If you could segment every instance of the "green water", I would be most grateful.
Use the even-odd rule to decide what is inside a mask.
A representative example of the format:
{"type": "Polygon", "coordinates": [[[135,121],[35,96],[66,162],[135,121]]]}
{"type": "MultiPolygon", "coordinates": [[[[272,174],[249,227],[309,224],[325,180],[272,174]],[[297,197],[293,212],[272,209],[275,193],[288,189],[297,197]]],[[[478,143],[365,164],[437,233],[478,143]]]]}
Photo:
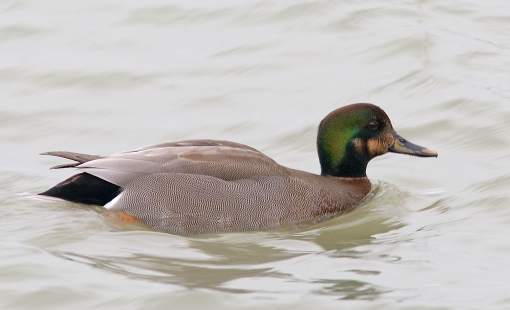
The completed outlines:
{"type": "Polygon", "coordinates": [[[510,3],[506,1],[242,1],[221,0],[213,2],[108,0],[70,1],[1,0],[0,4],[0,222],[0,309],[259,309],[510,309],[510,193],[510,104],[510,3]],[[314,143],[318,123],[329,111],[350,102],[372,102],[384,108],[403,137],[439,151],[438,159],[425,159],[389,154],[370,163],[368,173],[375,186],[370,198],[354,213],[315,226],[289,231],[213,235],[190,238],[157,233],[113,222],[96,209],[59,201],[40,200],[32,196],[73,173],[47,170],[59,161],[36,154],[53,149],[105,154],[178,139],[211,138],[232,140],[254,146],[286,166],[316,172],[320,171],[314,143]]]}

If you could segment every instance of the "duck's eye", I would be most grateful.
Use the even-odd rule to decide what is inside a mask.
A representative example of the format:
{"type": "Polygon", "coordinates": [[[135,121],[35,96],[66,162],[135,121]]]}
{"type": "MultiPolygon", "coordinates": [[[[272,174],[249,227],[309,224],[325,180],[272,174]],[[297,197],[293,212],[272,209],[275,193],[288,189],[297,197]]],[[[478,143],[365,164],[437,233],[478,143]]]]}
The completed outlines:
{"type": "Polygon", "coordinates": [[[375,120],[371,121],[367,124],[368,129],[375,131],[379,129],[379,123],[375,120]]]}

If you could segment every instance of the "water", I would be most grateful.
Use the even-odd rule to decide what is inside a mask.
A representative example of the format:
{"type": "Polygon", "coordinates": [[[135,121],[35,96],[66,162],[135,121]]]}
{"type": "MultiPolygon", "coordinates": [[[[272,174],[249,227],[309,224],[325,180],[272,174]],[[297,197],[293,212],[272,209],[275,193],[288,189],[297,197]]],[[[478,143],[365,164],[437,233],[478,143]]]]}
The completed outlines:
{"type": "Polygon", "coordinates": [[[509,157],[510,135],[510,3],[506,1],[277,1],[218,1],[212,2],[111,0],[67,1],[3,0],[0,4],[0,224],[0,308],[5,309],[157,309],[178,308],[251,309],[275,306],[284,309],[499,309],[510,308],[510,260],[509,157]],[[211,235],[190,238],[157,233],[115,222],[103,216],[101,210],[69,203],[36,199],[32,196],[68,176],[71,172],[46,170],[60,161],[36,155],[48,150],[67,150],[103,154],[179,139],[212,138],[233,140],[254,146],[286,166],[317,172],[319,168],[315,147],[316,126],[322,117],[335,108],[350,102],[373,102],[384,108],[403,137],[439,151],[439,159],[422,159],[390,154],[373,161],[367,170],[375,188],[362,207],[348,215],[312,227],[271,232],[211,235]]]}

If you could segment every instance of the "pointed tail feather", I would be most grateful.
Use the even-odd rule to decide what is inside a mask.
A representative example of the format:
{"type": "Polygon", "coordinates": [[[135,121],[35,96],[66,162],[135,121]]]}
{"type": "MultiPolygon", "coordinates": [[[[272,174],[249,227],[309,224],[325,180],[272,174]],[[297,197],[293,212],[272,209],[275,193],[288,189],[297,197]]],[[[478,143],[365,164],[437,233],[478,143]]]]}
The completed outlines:
{"type": "Polygon", "coordinates": [[[83,163],[94,160],[102,158],[101,156],[95,155],[84,154],[80,153],[60,151],[53,151],[51,152],[47,152],[39,154],[42,155],[46,155],[64,158],[70,160],[75,161],[75,163],[71,163],[58,165],[50,168],[51,169],[70,168],[75,167],[83,163]]]}

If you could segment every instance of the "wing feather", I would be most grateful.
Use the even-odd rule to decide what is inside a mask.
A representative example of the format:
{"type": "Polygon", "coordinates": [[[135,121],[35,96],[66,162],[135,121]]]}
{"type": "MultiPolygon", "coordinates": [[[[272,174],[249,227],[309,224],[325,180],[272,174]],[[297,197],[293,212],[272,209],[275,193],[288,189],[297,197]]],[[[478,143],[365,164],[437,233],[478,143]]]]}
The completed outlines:
{"type": "Polygon", "coordinates": [[[77,164],[66,164],[58,166],[63,168],[72,167],[105,180],[121,187],[125,187],[136,178],[157,173],[185,173],[199,175],[211,176],[225,180],[233,180],[272,175],[285,175],[289,172],[273,160],[257,150],[248,146],[234,142],[213,140],[186,140],[188,141],[173,142],[156,145],[133,151],[117,153],[105,157],[67,152],[50,152],[46,154],[76,160],[77,164]]]}

